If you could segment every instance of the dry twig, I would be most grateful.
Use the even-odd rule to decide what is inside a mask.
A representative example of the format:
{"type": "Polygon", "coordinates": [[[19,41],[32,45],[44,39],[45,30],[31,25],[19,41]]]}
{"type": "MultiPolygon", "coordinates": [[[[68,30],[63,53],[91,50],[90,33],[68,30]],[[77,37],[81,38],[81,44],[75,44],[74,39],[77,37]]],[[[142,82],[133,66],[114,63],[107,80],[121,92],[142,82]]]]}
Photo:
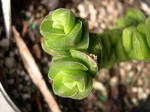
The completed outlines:
{"type": "Polygon", "coordinates": [[[18,48],[23,61],[24,65],[27,70],[29,75],[34,83],[39,89],[48,105],[51,109],[54,112],[61,112],[61,110],[60,110],[58,105],[52,95],[46,84],[38,67],[34,59],[26,45],[20,36],[20,35],[14,26],[12,28],[14,36],[14,38],[16,42],[18,48]]]}

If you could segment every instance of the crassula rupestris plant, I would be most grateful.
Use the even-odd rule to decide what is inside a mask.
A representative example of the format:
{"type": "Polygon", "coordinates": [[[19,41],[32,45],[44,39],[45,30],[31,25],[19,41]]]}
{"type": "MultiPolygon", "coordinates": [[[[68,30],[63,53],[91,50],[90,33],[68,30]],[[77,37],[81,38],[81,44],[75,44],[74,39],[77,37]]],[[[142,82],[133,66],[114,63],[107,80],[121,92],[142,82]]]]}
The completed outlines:
{"type": "Polygon", "coordinates": [[[88,23],[83,19],[75,16],[70,10],[61,8],[51,12],[47,15],[41,24],[40,28],[40,32],[43,37],[42,44],[42,48],[49,54],[53,56],[51,65],[48,73],[48,77],[53,80],[53,90],[55,94],[64,97],[69,97],[73,99],[83,99],[89,94],[92,89],[92,81],[98,72],[99,68],[110,68],[114,63],[132,60],[135,60],[149,62],[150,60],[150,31],[149,33],[150,25],[150,18],[146,19],[144,15],[139,11],[131,9],[127,14],[124,19],[120,18],[118,21],[117,25],[114,29],[106,31],[100,34],[89,33],[88,27],[88,23]]]}

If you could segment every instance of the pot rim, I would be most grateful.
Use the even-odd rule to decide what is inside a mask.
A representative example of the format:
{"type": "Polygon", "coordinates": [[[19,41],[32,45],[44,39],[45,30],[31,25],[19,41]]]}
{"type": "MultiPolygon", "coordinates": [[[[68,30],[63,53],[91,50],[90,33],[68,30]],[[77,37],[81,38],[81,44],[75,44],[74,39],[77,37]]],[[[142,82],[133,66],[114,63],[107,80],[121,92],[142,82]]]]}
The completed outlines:
{"type": "Polygon", "coordinates": [[[1,82],[0,83],[0,91],[6,101],[11,108],[16,112],[22,112],[20,110],[11,99],[5,90],[1,82]]]}

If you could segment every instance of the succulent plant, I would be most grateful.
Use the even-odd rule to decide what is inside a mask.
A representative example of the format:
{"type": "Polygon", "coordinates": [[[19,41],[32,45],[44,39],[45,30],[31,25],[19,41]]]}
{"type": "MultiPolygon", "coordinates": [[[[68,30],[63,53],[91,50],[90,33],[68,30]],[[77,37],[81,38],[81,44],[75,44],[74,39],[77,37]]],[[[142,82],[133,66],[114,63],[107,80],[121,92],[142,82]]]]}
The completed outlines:
{"type": "Polygon", "coordinates": [[[49,13],[45,18],[41,24],[40,31],[43,37],[42,46],[44,50],[48,53],[53,56],[53,60],[48,74],[49,78],[53,80],[53,87],[54,93],[60,96],[66,97],[70,97],[76,99],[81,99],[87,96],[92,89],[92,78],[94,78],[98,69],[97,62],[89,56],[89,53],[87,52],[89,44],[89,35],[88,26],[86,21],[80,18],[75,17],[75,16],[70,10],[66,9],[59,9],[49,13]]]}
{"type": "MultiPolygon", "coordinates": [[[[48,74],[49,78],[53,80],[53,90],[55,94],[64,97],[69,97],[75,99],[83,99],[89,94],[92,89],[92,80],[96,75],[100,68],[110,68],[114,63],[119,62],[131,60],[146,61],[150,61],[150,35],[149,31],[150,27],[150,18],[145,20],[145,16],[139,17],[140,13],[137,12],[137,16],[138,16],[136,24],[133,23],[133,26],[126,21],[129,19],[122,20],[122,22],[125,21],[123,26],[119,25],[116,29],[109,30],[104,32],[100,34],[89,33],[88,29],[88,25],[85,20],[75,16],[70,10],[61,8],[53,11],[48,14],[45,18],[41,24],[40,28],[40,32],[43,37],[42,44],[42,48],[49,54],[53,56],[51,66],[48,74]],[[135,25],[140,24],[137,26],[135,25]]],[[[128,13],[128,17],[132,14],[128,13]]],[[[136,17],[132,17],[136,20],[136,17]]],[[[132,20],[129,21],[132,23],[132,20]]]]}

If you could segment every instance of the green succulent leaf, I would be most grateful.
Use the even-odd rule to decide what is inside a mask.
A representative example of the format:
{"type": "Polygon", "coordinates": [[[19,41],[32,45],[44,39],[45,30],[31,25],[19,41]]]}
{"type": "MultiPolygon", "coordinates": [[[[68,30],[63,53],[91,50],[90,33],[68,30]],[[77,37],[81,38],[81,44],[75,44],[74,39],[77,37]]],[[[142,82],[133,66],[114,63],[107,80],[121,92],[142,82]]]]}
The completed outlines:
{"type": "Polygon", "coordinates": [[[53,81],[55,81],[53,83],[53,87],[54,93],[60,96],[67,97],[69,97],[75,95],[78,91],[78,89],[76,85],[73,89],[72,87],[72,89],[65,86],[63,82],[62,83],[64,76],[65,78],[65,73],[63,72],[59,72],[61,73],[57,74],[53,81]]]}
{"type": "Polygon", "coordinates": [[[127,61],[129,60],[128,56],[123,47],[122,40],[121,36],[120,39],[118,36],[118,40],[116,44],[116,52],[117,60],[118,62],[127,61]]]}
{"type": "Polygon", "coordinates": [[[84,92],[80,91],[70,98],[77,99],[82,99],[88,96],[88,95],[92,90],[93,84],[92,77],[89,75],[87,75],[87,82],[85,90],[83,91],[84,92]]]}
{"type": "Polygon", "coordinates": [[[133,33],[135,29],[135,27],[133,26],[126,28],[123,30],[122,38],[123,46],[125,50],[125,51],[129,53],[131,50],[132,44],[131,46],[132,42],[131,44],[132,40],[133,33]]]}
{"type": "Polygon", "coordinates": [[[54,28],[53,25],[53,21],[47,19],[43,21],[40,28],[40,32],[42,35],[44,37],[48,39],[52,37],[54,38],[61,37],[66,35],[63,30],[54,28]]]}
{"type": "Polygon", "coordinates": [[[66,49],[67,50],[64,49],[55,49],[50,46],[49,41],[48,41],[45,39],[43,39],[41,43],[42,45],[43,50],[49,54],[53,56],[69,56],[70,54],[69,48],[68,50],[66,49]]]}
{"type": "Polygon", "coordinates": [[[137,31],[138,31],[144,35],[146,34],[146,24],[144,23],[140,23],[137,27],[137,31]]]}
{"type": "Polygon", "coordinates": [[[128,10],[124,18],[118,18],[117,21],[117,26],[115,27],[119,28],[123,28],[131,26],[135,26],[144,21],[146,19],[145,15],[140,11],[135,9],[132,9],[132,8],[128,10]]]}
{"type": "Polygon", "coordinates": [[[76,70],[65,70],[61,71],[55,76],[53,84],[53,89],[55,93],[56,94],[60,96],[67,97],[69,97],[77,99],[81,99],[86,96],[88,95],[92,88],[92,79],[89,75],[88,73],[82,71],[76,70]]]}
{"type": "Polygon", "coordinates": [[[80,43],[79,41],[75,47],[75,49],[78,49],[87,50],[89,45],[89,34],[88,25],[86,21],[84,19],[78,18],[82,23],[82,33],[81,37],[82,37],[80,41],[80,43]]]}
{"type": "Polygon", "coordinates": [[[145,22],[146,24],[146,31],[145,29],[146,35],[146,40],[148,44],[148,45],[150,49],[150,17],[148,17],[145,22]]]}
{"type": "Polygon", "coordinates": [[[98,70],[97,62],[88,55],[85,53],[80,51],[74,50],[70,50],[72,57],[77,59],[83,63],[83,64],[87,65],[87,66],[89,69],[89,71],[92,77],[96,77],[95,76],[98,70]]]}
{"type": "Polygon", "coordinates": [[[141,60],[145,61],[149,60],[150,56],[150,50],[149,50],[144,34],[143,36],[140,32],[136,31],[133,33],[133,42],[132,40],[133,51],[130,55],[132,56],[130,57],[134,57],[132,58],[136,60],[143,61],[141,60]]]}
{"type": "Polygon", "coordinates": [[[52,16],[52,20],[55,21],[54,23],[54,25],[52,26],[57,27],[57,25],[55,25],[57,24],[60,26],[64,26],[60,29],[64,29],[65,34],[67,34],[71,31],[74,26],[75,22],[75,16],[70,10],[64,9],[60,8],[62,9],[58,9],[53,12],[52,16]],[[55,24],[55,23],[56,21],[56,24],[55,24]]]}
{"type": "Polygon", "coordinates": [[[70,60],[66,61],[68,60],[59,59],[61,60],[54,61],[51,65],[48,75],[50,79],[53,79],[57,74],[57,72],[58,74],[60,70],[68,69],[75,70],[88,71],[88,69],[85,65],[78,61],[74,61],[73,59],[69,61],[70,60]]]}

